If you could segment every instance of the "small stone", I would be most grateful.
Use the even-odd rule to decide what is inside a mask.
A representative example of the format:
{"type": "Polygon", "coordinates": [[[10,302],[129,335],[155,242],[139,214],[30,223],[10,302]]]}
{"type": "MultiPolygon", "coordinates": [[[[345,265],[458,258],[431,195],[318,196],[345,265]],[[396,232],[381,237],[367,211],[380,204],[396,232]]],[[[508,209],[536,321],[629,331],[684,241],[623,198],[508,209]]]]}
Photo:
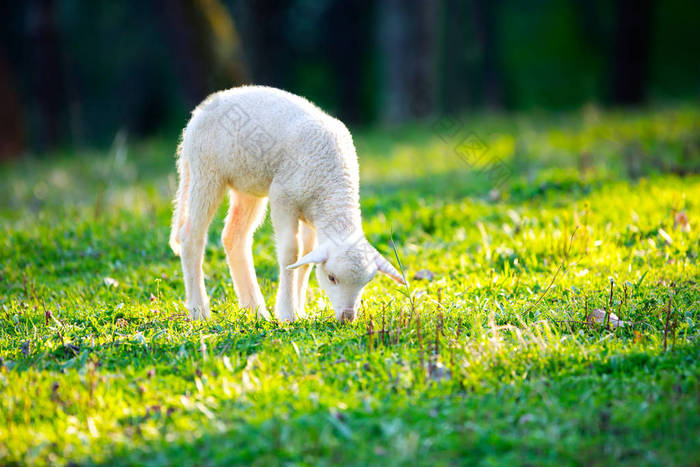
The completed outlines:
{"type": "MultiPolygon", "coordinates": [[[[587,323],[592,324],[597,323],[595,324],[605,325],[607,321],[607,314],[604,310],[600,309],[594,309],[587,318],[587,323]]],[[[610,313],[609,326],[613,329],[626,326],[628,323],[619,319],[619,317],[613,313],[610,313]]]]}
{"type": "Polygon", "coordinates": [[[386,449],[380,446],[375,446],[374,450],[374,454],[378,456],[382,456],[386,455],[387,452],[386,449]]]}
{"type": "Polygon", "coordinates": [[[29,353],[29,348],[30,344],[29,341],[25,341],[21,343],[21,351],[24,357],[27,357],[29,353]]]}
{"type": "Polygon", "coordinates": [[[413,277],[414,280],[423,280],[432,281],[435,277],[433,272],[427,269],[423,269],[418,271],[417,271],[413,277]]]}
{"type": "Polygon", "coordinates": [[[521,425],[530,423],[534,421],[535,417],[531,414],[524,414],[524,415],[520,417],[519,422],[521,425]]]}
{"type": "Polygon", "coordinates": [[[447,368],[440,362],[435,363],[430,365],[429,370],[429,377],[433,380],[439,382],[443,380],[449,380],[451,377],[451,371],[447,368]]]}

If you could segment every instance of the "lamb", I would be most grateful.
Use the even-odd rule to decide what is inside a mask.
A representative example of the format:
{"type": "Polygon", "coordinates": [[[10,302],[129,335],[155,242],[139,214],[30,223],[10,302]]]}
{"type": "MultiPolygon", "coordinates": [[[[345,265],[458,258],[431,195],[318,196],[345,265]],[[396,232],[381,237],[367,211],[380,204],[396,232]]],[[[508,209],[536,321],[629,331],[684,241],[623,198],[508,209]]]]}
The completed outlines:
{"type": "Polygon", "coordinates": [[[279,321],[292,321],[305,315],[305,299],[311,267],[316,264],[318,282],[329,297],[338,321],[351,321],[355,318],[364,286],[380,271],[401,284],[405,283],[401,274],[367,242],[362,229],[359,201],[359,179],[357,158],[351,135],[343,123],[327,114],[304,98],[278,89],[260,86],[245,86],[213,93],[195,109],[184,131],[178,150],[177,166],[179,178],[169,243],[175,254],[181,256],[187,308],[191,319],[206,319],[210,317],[209,301],[202,276],[202,264],[207,230],[222,197],[228,190],[230,205],[222,235],[222,241],[239,305],[257,311],[257,317],[270,318],[256,278],[252,255],[252,235],[264,217],[268,198],[280,272],[274,312],[279,321]]]}

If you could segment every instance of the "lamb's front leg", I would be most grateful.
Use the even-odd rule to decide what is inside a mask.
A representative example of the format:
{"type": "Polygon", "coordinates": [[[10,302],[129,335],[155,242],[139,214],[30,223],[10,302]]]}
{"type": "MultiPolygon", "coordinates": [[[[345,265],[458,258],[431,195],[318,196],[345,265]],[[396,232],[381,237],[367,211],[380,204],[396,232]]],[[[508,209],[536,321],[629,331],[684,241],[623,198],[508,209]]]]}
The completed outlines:
{"type": "MultiPolygon", "coordinates": [[[[298,317],[302,318],[306,316],[305,308],[307,291],[310,273],[312,268],[312,264],[305,264],[296,269],[297,273],[296,280],[297,281],[298,317]]],[[[314,249],[315,245],[316,233],[313,227],[303,221],[299,221],[299,232],[301,247],[301,251],[299,256],[303,257],[314,249]]]]}
{"type": "Polygon", "coordinates": [[[286,268],[297,261],[299,253],[298,236],[298,215],[285,204],[275,203],[271,196],[271,219],[275,232],[278,261],[280,270],[278,290],[276,296],[275,315],[279,321],[293,321],[296,317],[298,304],[296,278],[296,272],[286,268]]]}

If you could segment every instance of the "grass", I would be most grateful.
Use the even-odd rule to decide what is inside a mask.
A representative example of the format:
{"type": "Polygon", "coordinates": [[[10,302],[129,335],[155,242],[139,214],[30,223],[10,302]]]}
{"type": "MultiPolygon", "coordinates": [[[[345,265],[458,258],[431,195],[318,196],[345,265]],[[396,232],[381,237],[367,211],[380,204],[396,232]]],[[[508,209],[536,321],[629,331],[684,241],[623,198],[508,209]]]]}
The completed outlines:
{"type": "MultiPolygon", "coordinates": [[[[675,107],[637,113],[602,113],[592,107],[573,113],[488,116],[358,133],[364,222],[368,238],[385,256],[393,258],[392,238],[408,279],[424,268],[435,274],[432,280],[412,280],[408,289],[382,277],[367,287],[359,320],[349,325],[338,324],[313,278],[306,319],[290,324],[259,322],[238,308],[219,240],[225,206],[220,210],[210,231],[205,270],[214,314],[206,323],[185,320],[180,265],[167,246],[174,173],[174,138],[132,144],[120,135],[110,151],[57,154],[53,159],[26,159],[0,169],[0,464],[355,464],[700,465],[700,346],[698,342],[700,223],[700,108],[675,107]],[[614,311],[628,325],[615,329],[586,319],[595,308],[614,311]]],[[[259,280],[269,307],[273,306],[277,274],[271,228],[268,220],[257,234],[254,252],[259,280]]]]}

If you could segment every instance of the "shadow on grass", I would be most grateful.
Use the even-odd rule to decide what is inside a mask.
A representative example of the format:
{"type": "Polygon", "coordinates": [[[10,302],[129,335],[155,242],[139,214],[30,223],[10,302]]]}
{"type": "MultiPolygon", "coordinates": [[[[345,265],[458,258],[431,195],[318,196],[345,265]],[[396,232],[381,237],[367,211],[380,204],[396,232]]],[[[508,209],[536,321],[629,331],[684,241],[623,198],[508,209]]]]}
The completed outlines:
{"type": "MultiPolygon", "coordinates": [[[[48,371],[63,371],[69,369],[80,369],[91,361],[98,362],[102,371],[119,371],[127,367],[142,370],[158,367],[161,374],[182,374],[183,369],[187,374],[194,373],[198,362],[201,358],[201,332],[213,338],[208,343],[213,355],[238,355],[245,361],[246,356],[259,352],[265,342],[275,341],[282,345],[308,340],[310,335],[333,335],[336,331],[345,333],[345,337],[330,344],[323,344],[320,351],[324,353],[320,360],[336,359],[348,345],[363,346],[363,331],[357,327],[347,329],[333,318],[313,318],[283,325],[257,321],[242,312],[233,321],[225,318],[193,328],[183,315],[162,319],[156,319],[129,329],[122,329],[112,326],[97,330],[87,323],[79,336],[70,336],[64,328],[63,333],[66,344],[56,347],[50,351],[32,351],[31,341],[27,347],[27,354],[11,362],[13,371],[23,372],[32,369],[39,368],[48,371]],[[112,333],[105,336],[112,341],[99,345],[90,345],[90,336],[93,331],[112,333]],[[175,339],[160,336],[162,331],[167,331],[169,336],[176,335],[175,339]]],[[[56,335],[50,338],[59,343],[60,335],[56,335]]]]}
{"type": "MultiPolygon", "coordinates": [[[[588,373],[531,379],[474,393],[441,391],[437,384],[421,393],[395,393],[378,400],[368,393],[369,401],[347,400],[348,410],[311,403],[307,408],[294,408],[294,404],[263,402],[254,408],[247,400],[226,400],[208,420],[192,409],[201,423],[197,432],[177,433],[173,442],[160,439],[145,441],[135,435],[134,444],[118,445],[109,458],[100,461],[111,465],[142,464],[237,465],[294,463],[318,465],[362,465],[381,464],[402,465],[500,464],[583,464],[610,463],[632,465],[649,462],[664,465],[691,465],[693,453],[700,449],[700,418],[696,417],[697,391],[693,378],[688,376],[694,366],[698,347],[685,347],[666,354],[652,356],[632,354],[618,358],[617,371],[604,362],[592,362],[588,373]],[[617,378],[605,377],[613,372],[617,378]]],[[[160,413],[123,421],[131,433],[138,433],[138,425],[153,417],[163,433],[176,431],[169,414],[160,413]]]]}

